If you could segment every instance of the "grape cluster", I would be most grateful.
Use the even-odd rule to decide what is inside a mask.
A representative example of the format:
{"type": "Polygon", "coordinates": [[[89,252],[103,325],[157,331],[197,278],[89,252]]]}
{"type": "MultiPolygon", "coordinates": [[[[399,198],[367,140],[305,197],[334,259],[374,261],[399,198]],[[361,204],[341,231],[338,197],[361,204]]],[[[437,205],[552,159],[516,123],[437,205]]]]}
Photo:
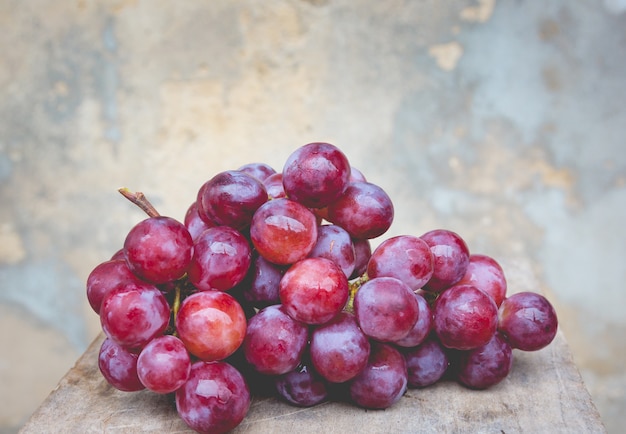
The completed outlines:
{"type": "Polygon", "coordinates": [[[536,351],[551,343],[558,329],[554,307],[539,293],[521,292],[506,297],[507,285],[502,267],[490,256],[470,253],[464,240],[452,230],[436,229],[419,236],[403,235],[386,239],[373,250],[369,241],[388,231],[395,212],[390,198],[381,187],[367,181],[336,146],[326,143],[311,143],[294,150],[279,173],[266,164],[253,163],[215,175],[198,189],[197,200],[188,208],[183,222],[158,214],[141,193],[120,192],[145,210],[149,216],[130,230],[120,251],[93,269],[87,280],[87,297],[106,334],[97,359],[101,373],[112,386],[123,391],[149,390],[161,394],[174,394],[178,415],[197,432],[227,432],[239,424],[248,412],[252,393],[267,393],[267,386],[283,400],[298,406],[312,406],[329,399],[346,399],[363,408],[384,409],[397,402],[408,388],[424,388],[446,377],[473,389],[485,389],[502,381],[512,368],[512,350],[536,351]]]}

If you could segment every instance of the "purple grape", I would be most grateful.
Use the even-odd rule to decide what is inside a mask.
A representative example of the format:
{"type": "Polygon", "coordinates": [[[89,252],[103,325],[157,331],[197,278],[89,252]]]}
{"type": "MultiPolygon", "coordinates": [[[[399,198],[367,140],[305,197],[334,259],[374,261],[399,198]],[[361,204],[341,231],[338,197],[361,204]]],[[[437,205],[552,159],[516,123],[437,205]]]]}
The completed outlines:
{"type": "Polygon", "coordinates": [[[90,273],[87,279],[86,288],[86,292],[89,304],[95,312],[99,314],[103,298],[114,288],[119,284],[123,282],[136,281],[141,281],[130,269],[125,259],[116,259],[103,262],[96,266],[90,273]]]}
{"type": "Polygon", "coordinates": [[[198,237],[194,246],[194,255],[189,267],[188,274],[189,281],[200,290],[209,290],[214,289],[224,291],[231,289],[245,278],[251,262],[251,250],[247,239],[239,232],[229,226],[217,226],[206,230],[198,237]]]}
{"type": "Polygon", "coordinates": [[[434,384],[442,378],[446,372],[449,366],[449,359],[446,351],[435,336],[431,335],[423,342],[418,346],[402,350],[407,364],[408,378],[408,387],[421,388],[434,384]]]}
{"type": "Polygon", "coordinates": [[[181,223],[169,217],[160,216],[146,219],[134,226],[127,235],[124,244],[125,257],[132,272],[142,279],[155,284],[160,284],[175,280],[183,276],[187,270],[193,254],[193,240],[186,227],[181,223]]]}
{"type": "Polygon", "coordinates": [[[419,309],[417,300],[413,292],[400,280],[390,277],[379,277],[368,281],[359,288],[354,299],[354,312],[359,325],[366,335],[381,342],[393,342],[403,338],[410,332],[418,319],[419,309]]]}
{"type": "Polygon", "coordinates": [[[450,287],[460,281],[465,274],[469,261],[469,250],[464,240],[456,233],[448,230],[438,229],[426,233],[420,237],[429,245],[434,259],[434,265],[433,274],[430,280],[424,285],[423,289],[429,291],[439,293],[450,287]]]}
{"type": "Polygon", "coordinates": [[[370,240],[366,239],[352,239],[355,251],[355,267],[352,274],[349,278],[353,279],[357,278],[361,276],[366,272],[368,263],[372,253],[370,240]]]}
{"type": "Polygon", "coordinates": [[[257,308],[262,308],[271,305],[280,303],[279,290],[280,281],[285,271],[285,268],[272,263],[261,256],[253,253],[253,257],[248,274],[241,286],[241,291],[243,299],[251,305],[257,308]]]}
{"type": "Polygon", "coordinates": [[[309,362],[303,361],[296,369],[285,374],[275,377],[275,388],[279,395],[290,404],[302,407],[310,407],[318,404],[326,400],[328,396],[328,390],[326,381],[316,372],[309,362]]]}
{"type": "Polygon", "coordinates": [[[383,189],[374,184],[365,182],[351,182],[337,200],[328,205],[328,220],[344,228],[354,239],[370,239],[378,237],[387,231],[392,224],[394,213],[392,201],[383,189]]]}
{"type": "Polygon", "coordinates": [[[176,337],[171,335],[165,335],[156,338],[151,341],[144,347],[139,355],[137,362],[137,373],[142,384],[148,389],[154,392],[162,394],[174,392],[186,382],[189,376],[191,365],[189,354],[186,349],[182,341],[176,337]]]}
{"type": "Polygon", "coordinates": [[[284,189],[283,182],[283,176],[281,172],[268,176],[263,182],[267,192],[270,199],[286,198],[287,196],[284,189]]]}
{"type": "Polygon", "coordinates": [[[367,266],[367,273],[370,278],[383,277],[394,277],[402,281],[414,291],[419,289],[430,280],[433,274],[433,256],[427,243],[420,238],[408,235],[402,235],[387,239],[378,246],[371,255],[370,259],[367,266]]]}
{"type": "Polygon", "coordinates": [[[510,296],[503,301],[499,309],[498,330],[506,336],[512,348],[528,351],[536,351],[545,347],[550,344],[556,335],[558,326],[558,321],[555,309],[545,297],[537,293],[531,292],[520,292],[510,296]]]}
{"type": "Polygon", "coordinates": [[[310,355],[313,365],[319,374],[327,380],[331,382],[339,383],[347,381],[353,378],[366,366],[370,351],[370,345],[369,340],[359,327],[354,316],[347,312],[342,312],[330,321],[313,329],[310,342],[310,355]]]}
{"type": "Polygon", "coordinates": [[[256,162],[258,163],[249,163],[242,166],[237,169],[254,177],[263,182],[267,178],[272,175],[276,173],[276,172],[272,167],[265,163],[256,162]]]}
{"type": "Polygon", "coordinates": [[[118,390],[125,391],[138,391],[146,388],[141,382],[137,374],[137,364],[138,354],[130,352],[109,338],[105,338],[99,350],[98,363],[99,369],[107,382],[118,390]]]}
{"type": "Polygon", "coordinates": [[[288,197],[310,208],[322,208],[334,201],[342,194],[348,184],[350,176],[350,165],[346,156],[334,145],[327,143],[310,143],[295,150],[288,158],[283,169],[283,185],[288,197]]]}
{"type": "Polygon", "coordinates": [[[198,203],[194,201],[190,206],[187,211],[184,218],[184,225],[188,230],[194,242],[202,232],[207,229],[218,225],[212,222],[210,223],[201,217],[198,211],[198,203]]]}
{"type": "Polygon", "coordinates": [[[434,319],[434,329],[443,346],[454,349],[463,350],[470,350],[486,344],[495,335],[498,318],[498,309],[492,298],[484,292],[471,285],[455,285],[442,293],[436,300],[433,311],[434,319]]]}
{"type": "Polygon", "coordinates": [[[300,362],[308,342],[308,329],[306,325],[290,317],[281,305],[273,305],[262,309],[254,316],[249,321],[245,338],[243,342],[243,349],[246,360],[260,373],[270,375],[277,375],[284,374],[296,368],[300,362]]]}
{"type": "Polygon", "coordinates": [[[350,235],[342,228],[336,225],[326,225],[318,226],[318,234],[317,241],[310,253],[308,257],[322,257],[330,260],[336,263],[342,270],[347,278],[351,275],[355,267],[355,250],[350,235]]]}
{"type": "Polygon", "coordinates": [[[414,347],[422,343],[427,337],[432,330],[433,318],[431,309],[425,298],[419,294],[415,294],[415,297],[418,303],[418,319],[413,327],[406,336],[393,342],[397,345],[403,347],[414,347]]]}
{"type": "Polygon", "coordinates": [[[467,351],[463,351],[458,354],[458,358],[455,362],[455,371],[457,376],[457,380],[462,384],[473,389],[485,389],[495,385],[502,381],[509,373],[512,367],[513,359],[511,346],[507,342],[499,333],[496,333],[488,343],[480,347],[467,351]]]}
{"type": "Polygon", "coordinates": [[[229,364],[224,362],[207,362],[199,361],[192,365],[188,381],[180,388],[176,392],[175,396],[177,412],[189,427],[200,433],[206,433],[217,434],[229,432],[242,422],[250,408],[250,392],[244,378],[239,371],[229,364]]]}
{"type": "Polygon", "coordinates": [[[225,225],[240,230],[249,225],[256,210],[269,199],[262,181],[244,172],[231,170],[219,173],[201,187],[197,199],[200,215],[204,214],[212,221],[220,225],[225,225]]]}
{"type": "Polygon", "coordinates": [[[373,342],[367,366],[349,383],[350,398],[359,406],[372,409],[382,409],[390,407],[398,401],[406,391],[408,382],[406,362],[398,350],[387,344],[373,342]]]}
{"type": "Polygon", "coordinates": [[[507,284],[503,270],[499,263],[489,256],[478,254],[472,254],[469,259],[469,263],[465,275],[457,284],[470,284],[482,290],[492,297],[499,308],[506,296],[507,284]]]}

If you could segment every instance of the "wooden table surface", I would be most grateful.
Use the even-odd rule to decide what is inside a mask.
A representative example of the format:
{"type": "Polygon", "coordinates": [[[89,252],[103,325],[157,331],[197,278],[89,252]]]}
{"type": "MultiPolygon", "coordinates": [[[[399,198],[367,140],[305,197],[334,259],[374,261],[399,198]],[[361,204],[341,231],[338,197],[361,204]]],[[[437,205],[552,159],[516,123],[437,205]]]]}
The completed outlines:
{"type": "MultiPolygon", "coordinates": [[[[418,432],[527,433],[604,433],[605,428],[576,367],[565,339],[560,332],[551,345],[541,351],[530,353],[514,351],[514,365],[511,373],[503,382],[486,391],[472,391],[450,381],[442,382],[425,389],[409,390],[396,406],[385,410],[364,410],[348,404],[333,402],[321,404],[312,408],[297,408],[271,398],[254,398],[247,416],[234,433],[414,433],[418,432]]],[[[148,391],[134,392],[121,392],[108,385],[98,370],[97,363],[98,352],[103,336],[96,339],[23,427],[20,433],[139,433],[148,432],[175,433],[192,432],[178,416],[171,399],[148,391]]]]}

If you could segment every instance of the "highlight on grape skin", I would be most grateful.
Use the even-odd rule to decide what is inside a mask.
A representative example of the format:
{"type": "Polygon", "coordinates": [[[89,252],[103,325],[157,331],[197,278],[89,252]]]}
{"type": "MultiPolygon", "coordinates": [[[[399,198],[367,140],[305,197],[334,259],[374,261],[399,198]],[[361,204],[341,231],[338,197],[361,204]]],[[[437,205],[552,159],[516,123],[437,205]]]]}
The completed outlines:
{"type": "Polygon", "coordinates": [[[226,433],[240,424],[250,410],[253,393],[269,394],[287,405],[310,407],[324,402],[347,401],[356,408],[383,409],[395,406],[407,392],[414,394],[441,381],[455,380],[460,387],[500,392],[514,366],[515,351],[540,351],[556,337],[558,322],[555,309],[543,295],[521,288],[509,296],[505,270],[495,258],[481,252],[472,252],[462,236],[450,229],[436,228],[420,235],[404,234],[377,240],[392,227],[395,210],[390,196],[377,182],[354,167],[337,145],[313,141],[292,151],[279,172],[265,162],[252,162],[208,176],[198,188],[193,202],[182,211],[183,221],[160,215],[144,194],[123,188],[118,191],[149,216],[131,227],[122,247],[94,267],[86,281],[86,297],[93,311],[99,315],[104,336],[97,362],[104,381],[119,392],[143,391],[171,396],[179,416],[192,429],[201,433],[226,433]]]}

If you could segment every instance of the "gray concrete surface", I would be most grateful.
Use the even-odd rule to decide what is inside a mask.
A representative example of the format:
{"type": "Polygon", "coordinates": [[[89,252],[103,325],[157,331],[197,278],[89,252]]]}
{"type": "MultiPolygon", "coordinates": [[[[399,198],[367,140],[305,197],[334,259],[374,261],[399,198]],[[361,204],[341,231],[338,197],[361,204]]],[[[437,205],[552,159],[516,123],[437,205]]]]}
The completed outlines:
{"type": "Polygon", "coordinates": [[[624,281],[626,198],[626,80],[626,5],[620,0],[530,2],[485,0],[356,2],[323,0],[177,2],[137,0],[82,1],[0,0],[0,243],[0,433],[16,432],[100,329],[98,320],[85,301],[84,282],[90,270],[120,247],[129,228],[144,217],[115,191],[122,185],[145,192],[163,214],[181,219],[201,183],[217,172],[260,160],[280,169],[291,150],[310,141],[327,140],[341,147],[354,165],[389,192],[396,206],[396,221],[387,236],[400,233],[419,234],[440,226],[463,234],[473,251],[489,254],[507,263],[522,263],[529,270],[529,289],[543,291],[554,302],[578,365],[609,432],[620,432],[626,408],[624,281]]]}

